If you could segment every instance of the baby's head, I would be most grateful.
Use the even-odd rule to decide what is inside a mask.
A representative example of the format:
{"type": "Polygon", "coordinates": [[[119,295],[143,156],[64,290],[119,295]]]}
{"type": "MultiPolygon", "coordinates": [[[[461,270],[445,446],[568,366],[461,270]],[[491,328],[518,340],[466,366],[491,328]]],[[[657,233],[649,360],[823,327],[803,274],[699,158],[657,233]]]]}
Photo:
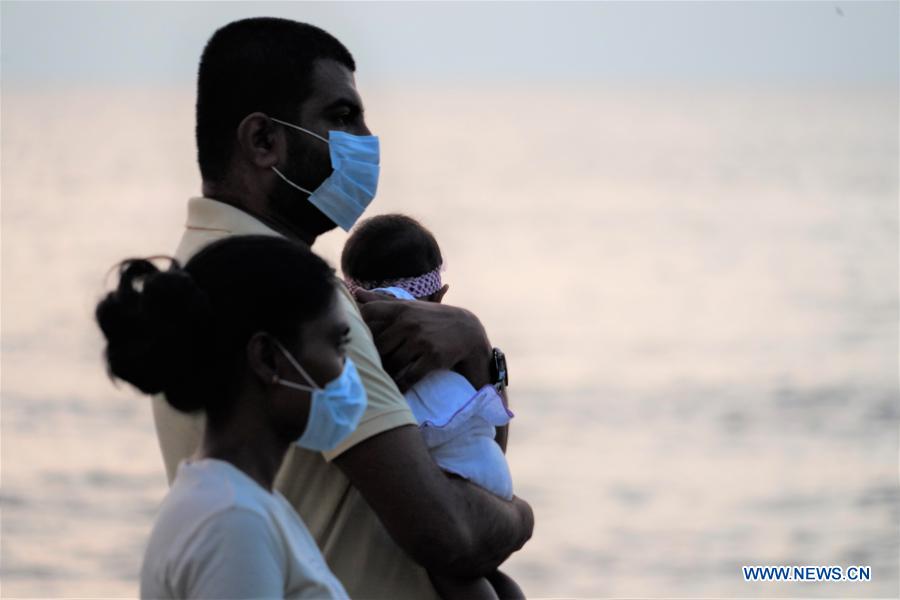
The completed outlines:
{"type": "Polygon", "coordinates": [[[441,282],[442,254],[434,236],[419,222],[407,216],[398,214],[389,214],[372,217],[360,223],[349,237],[342,252],[341,265],[345,280],[352,292],[359,288],[370,290],[378,288],[397,287],[405,290],[417,299],[439,303],[449,287],[441,282]]]}

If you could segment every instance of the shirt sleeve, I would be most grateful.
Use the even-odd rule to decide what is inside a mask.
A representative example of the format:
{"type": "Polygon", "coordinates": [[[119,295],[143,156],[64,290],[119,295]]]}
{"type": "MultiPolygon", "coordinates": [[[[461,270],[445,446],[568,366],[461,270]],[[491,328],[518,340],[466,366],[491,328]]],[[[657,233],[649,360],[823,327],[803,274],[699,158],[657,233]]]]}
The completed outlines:
{"type": "Polygon", "coordinates": [[[330,461],[357,444],[379,433],[405,425],[417,425],[409,406],[392,379],[384,370],[370,330],[363,320],[355,301],[343,284],[338,283],[338,299],[345,311],[350,329],[350,340],[347,350],[348,356],[352,359],[356,366],[367,394],[367,407],[356,429],[334,449],[323,453],[325,460],[330,461]]]}
{"type": "Polygon", "coordinates": [[[180,597],[217,599],[230,598],[280,598],[284,597],[286,559],[271,527],[261,515],[246,509],[231,509],[213,516],[199,528],[183,559],[184,566],[176,576],[180,575],[175,587],[180,597]]]}

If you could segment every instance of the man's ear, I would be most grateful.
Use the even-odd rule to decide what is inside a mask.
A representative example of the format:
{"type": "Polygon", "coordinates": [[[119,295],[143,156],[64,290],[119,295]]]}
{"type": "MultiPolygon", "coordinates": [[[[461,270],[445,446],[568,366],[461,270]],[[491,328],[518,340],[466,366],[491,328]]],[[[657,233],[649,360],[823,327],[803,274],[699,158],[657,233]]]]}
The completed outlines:
{"type": "Polygon", "coordinates": [[[275,345],[272,338],[269,334],[262,332],[257,332],[248,340],[246,348],[246,355],[249,371],[254,374],[259,381],[264,385],[268,385],[273,383],[279,372],[275,355],[275,345]]]}
{"type": "Polygon", "coordinates": [[[444,296],[447,292],[449,288],[449,284],[444,284],[439,290],[432,295],[432,301],[436,303],[441,303],[444,296]]]}
{"type": "Polygon", "coordinates": [[[268,169],[279,163],[279,159],[286,155],[286,142],[282,127],[280,127],[265,114],[260,112],[255,112],[246,116],[237,127],[237,140],[240,154],[247,161],[259,168],[268,169]]]}

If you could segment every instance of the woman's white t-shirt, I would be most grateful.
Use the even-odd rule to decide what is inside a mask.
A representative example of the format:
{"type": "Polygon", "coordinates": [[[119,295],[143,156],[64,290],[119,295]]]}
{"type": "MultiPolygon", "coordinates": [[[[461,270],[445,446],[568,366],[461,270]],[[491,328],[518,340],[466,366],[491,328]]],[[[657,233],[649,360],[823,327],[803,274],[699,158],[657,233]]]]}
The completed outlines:
{"type": "Polygon", "coordinates": [[[213,459],[181,463],[170,491],[162,504],[147,547],[141,573],[141,598],[348,598],[345,590],[329,569],[314,540],[296,512],[281,494],[268,492],[243,472],[227,462],[213,459]]]}

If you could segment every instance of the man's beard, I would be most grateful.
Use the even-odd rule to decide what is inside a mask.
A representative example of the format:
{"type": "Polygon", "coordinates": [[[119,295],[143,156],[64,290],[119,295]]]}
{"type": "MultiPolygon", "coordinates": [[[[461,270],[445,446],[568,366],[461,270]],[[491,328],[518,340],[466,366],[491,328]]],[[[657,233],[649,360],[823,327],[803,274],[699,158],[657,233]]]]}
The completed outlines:
{"type": "MultiPolygon", "coordinates": [[[[269,194],[270,204],[279,217],[305,231],[314,235],[318,235],[337,227],[334,223],[309,201],[309,195],[291,186],[280,178],[277,178],[276,184],[269,194]]],[[[325,172],[319,181],[310,185],[308,179],[302,173],[303,165],[315,165],[315,158],[309,151],[305,152],[289,142],[288,149],[288,163],[282,171],[285,177],[312,192],[330,175],[330,163],[326,170],[324,164],[318,170],[325,172]]]]}

